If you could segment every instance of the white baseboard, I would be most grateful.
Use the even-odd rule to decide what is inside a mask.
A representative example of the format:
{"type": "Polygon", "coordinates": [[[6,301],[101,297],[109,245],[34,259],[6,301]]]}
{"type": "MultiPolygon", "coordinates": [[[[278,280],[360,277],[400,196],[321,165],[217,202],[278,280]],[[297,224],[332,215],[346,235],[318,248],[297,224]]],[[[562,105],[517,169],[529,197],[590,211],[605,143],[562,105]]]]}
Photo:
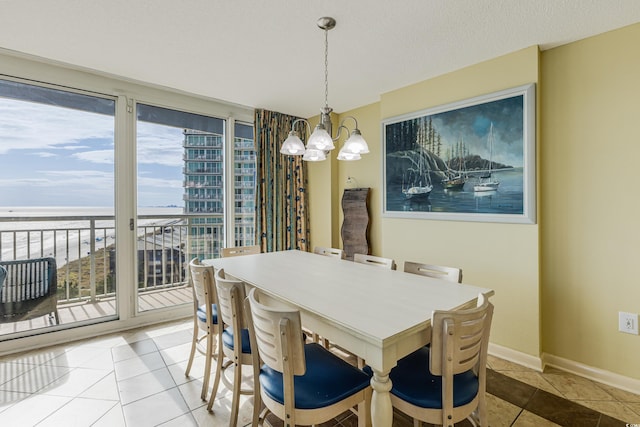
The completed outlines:
{"type": "Polygon", "coordinates": [[[540,358],[505,347],[493,343],[489,343],[488,353],[493,356],[542,372],[545,366],[549,366],[598,382],[623,390],[640,395],[640,380],[628,377],[553,355],[545,353],[540,358]]]}
{"type": "Polygon", "coordinates": [[[608,371],[597,368],[557,356],[544,353],[543,358],[544,364],[568,372],[578,375],[585,378],[636,394],[640,394],[640,380],[628,377],[608,371]]]}
{"type": "Polygon", "coordinates": [[[489,342],[488,353],[491,355],[535,370],[542,373],[543,368],[542,359],[528,354],[495,344],[489,342]]]}

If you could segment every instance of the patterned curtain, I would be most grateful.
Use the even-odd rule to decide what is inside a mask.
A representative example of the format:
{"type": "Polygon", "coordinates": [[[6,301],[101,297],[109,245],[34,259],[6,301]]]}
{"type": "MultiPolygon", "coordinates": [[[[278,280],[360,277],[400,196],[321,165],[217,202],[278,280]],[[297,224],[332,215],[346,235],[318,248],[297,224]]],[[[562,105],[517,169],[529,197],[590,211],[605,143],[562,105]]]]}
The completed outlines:
{"type": "MultiPolygon", "coordinates": [[[[287,137],[293,122],[299,118],[279,113],[265,110],[255,110],[256,178],[256,242],[260,242],[262,252],[296,249],[308,251],[309,233],[308,205],[306,191],[306,166],[302,160],[302,156],[286,156],[279,153],[281,144],[287,137]]],[[[301,138],[305,140],[306,131],[300,126],[295,127],[301,134],[301,138]]]]}

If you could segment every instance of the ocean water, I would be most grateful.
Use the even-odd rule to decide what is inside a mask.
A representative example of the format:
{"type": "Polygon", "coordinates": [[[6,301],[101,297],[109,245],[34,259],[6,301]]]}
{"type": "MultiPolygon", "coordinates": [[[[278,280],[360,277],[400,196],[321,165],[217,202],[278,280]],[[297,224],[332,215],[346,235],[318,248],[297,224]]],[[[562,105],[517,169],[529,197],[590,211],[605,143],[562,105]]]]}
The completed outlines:
{"type": "MultiPolygon", "coordinates": [[[[91,223],[87,220],[73,217],[113,216],[113,207],[0,207],[0,260],[22,259],[49,256],[55,257],[59,267],[69,262],[88,255],[91,247],[89,227],[91,223]],[[60,220],[50,221],[52,217],[66,217],[60,220]],[[42,221],[37,218],[47,218],[42,221]]],[[[96,237],[95,248],[99,249],[107,247],[115,243],[114,220],[97,220],[95,224],[96,230],[96,237]]],[[[180,215],[184,210],[180,207],[145,207],[138,210],[139,215],[180,215]]],[[[147,219],[138,221],[138,227],[153,224],[161,225],[171,223],[173,219],[147,219]]]]}
{"type": "Polygon", "coordinates": [[[411,199],[407,200],[404,196],[401,185],[392,185],[387,187],[386,205],[387,211],[412,212],[440,212],[506,214],[522,215],[524,210],[523,171],[521,167],[508,170],[494,171],[492,176],[500,182],[497,192],[493,191],[477,193],[473,191],[473,185],[478,181],[470,177],[462,190],[446,190],[439,184],[435,184],[433,189],[428,198],[423,200],[411,199]]]}

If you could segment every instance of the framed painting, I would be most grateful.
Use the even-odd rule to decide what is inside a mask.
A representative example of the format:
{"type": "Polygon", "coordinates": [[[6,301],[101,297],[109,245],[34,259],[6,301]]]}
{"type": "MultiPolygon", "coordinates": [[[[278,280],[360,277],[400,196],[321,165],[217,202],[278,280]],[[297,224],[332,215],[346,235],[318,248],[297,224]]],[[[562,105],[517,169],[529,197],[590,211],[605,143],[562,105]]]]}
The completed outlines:
{"type": "Polygon", "coordinates": [[[530,84],[400,116],[382,120],[383,162],[383,216],[390,217],[493,222],[536,223],[535,132],[535,84],[530,84]]]}

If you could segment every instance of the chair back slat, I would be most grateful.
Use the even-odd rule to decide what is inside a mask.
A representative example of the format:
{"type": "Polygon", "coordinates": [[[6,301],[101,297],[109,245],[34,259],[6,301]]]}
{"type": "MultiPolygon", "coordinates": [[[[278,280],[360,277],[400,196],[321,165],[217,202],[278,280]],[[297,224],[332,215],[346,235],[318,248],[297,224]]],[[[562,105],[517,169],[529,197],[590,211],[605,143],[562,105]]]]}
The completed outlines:
{"type": "Polygon", "coordinates": [[[224,258],[238,256],[248,255],[253,254],[257,254],[261,253],[261,247],[258,245],[254,245],[252,246],[247,246],[227,248],[222,248],[222,257],[224,258]]]}
{"type": "Polygon", "coordinates": [[[392,270],[396,270],[396,265],[394,260],[392,259],[370,255],[360,254],[354,254],[354,262],[388,269],[392,270]]]}
{"type": "Polygon", "coordinates": [[[260,359],[271,368],[279,372],[284,373],[286,369],[296,375],[303,375],[306,370],[306,365],[304,353],[304,343],[302,339],[302,332],[300,311],[294,310],[270,307],[260,302],[261,293],[254,288],[249,293],[248,299],[253,332],[256,342],[260,359]],[[293,357],[284,357],[287,352],[293,357]],[[289,368],[284,366],[290,364],[289,368]]]}
{"type": "Polygon", "coordinates": [[[316,246],[315,248],[314,246],[314,253],[316,254],[344,259],[346,258],[346,254],[342,249],[330,248],[316,246]]]}
{"type": "Polygon", "coordinates": [[[57,304],[57,268],[55,258],[49,257],[31,259],[7,261],[0,261],[0,265],[6,273],[3,284],[0,288],[0,322],[10,322],[20,320],[25,320],[49,314],[55,316],[58,323],[57,304]]]}
{"type": "Polygon", "coordinates": [[[234,336],[240,336],[240,329],[247,329],[243,306],[243,302],[246,296],[244,282],[238,280],[234,280],[225,275],[224,269],[220,269],[215,272],[215,286],[216,286],[219,308],[218,312],[224,324],[234,327],[234,336]]]}
{"type": "Polygon", "coordinates": [[[215,292],[216,292],[213,280],[214,271],[212,267],[201,264],[197,258],[195,258],[189,263],[191,276],[193,287],[194,299],[198,307],[208,304],[212,304],[216,302],[215,292]]]}
{"type": "Polygon", "coordinates": [[[461,283],[462,281],[462,271],[460,268],[443,266],[438,265],[417,263],[418,262],[405,261],[404,266],[404,271],[409,273],[447,280],[454,282],[461,283]]]}
{"type": "Polygon", "coordinates": [[[486,357],[486,350],[494,306],[481,294],[478,299],[478,306],[469,310],[446,311],[434,311],[432,318],[432,332],[430,366],[431,373],[435,375],[442,375],[449,370],[454,375],[476,367],[483,355],[486,357]]]}

